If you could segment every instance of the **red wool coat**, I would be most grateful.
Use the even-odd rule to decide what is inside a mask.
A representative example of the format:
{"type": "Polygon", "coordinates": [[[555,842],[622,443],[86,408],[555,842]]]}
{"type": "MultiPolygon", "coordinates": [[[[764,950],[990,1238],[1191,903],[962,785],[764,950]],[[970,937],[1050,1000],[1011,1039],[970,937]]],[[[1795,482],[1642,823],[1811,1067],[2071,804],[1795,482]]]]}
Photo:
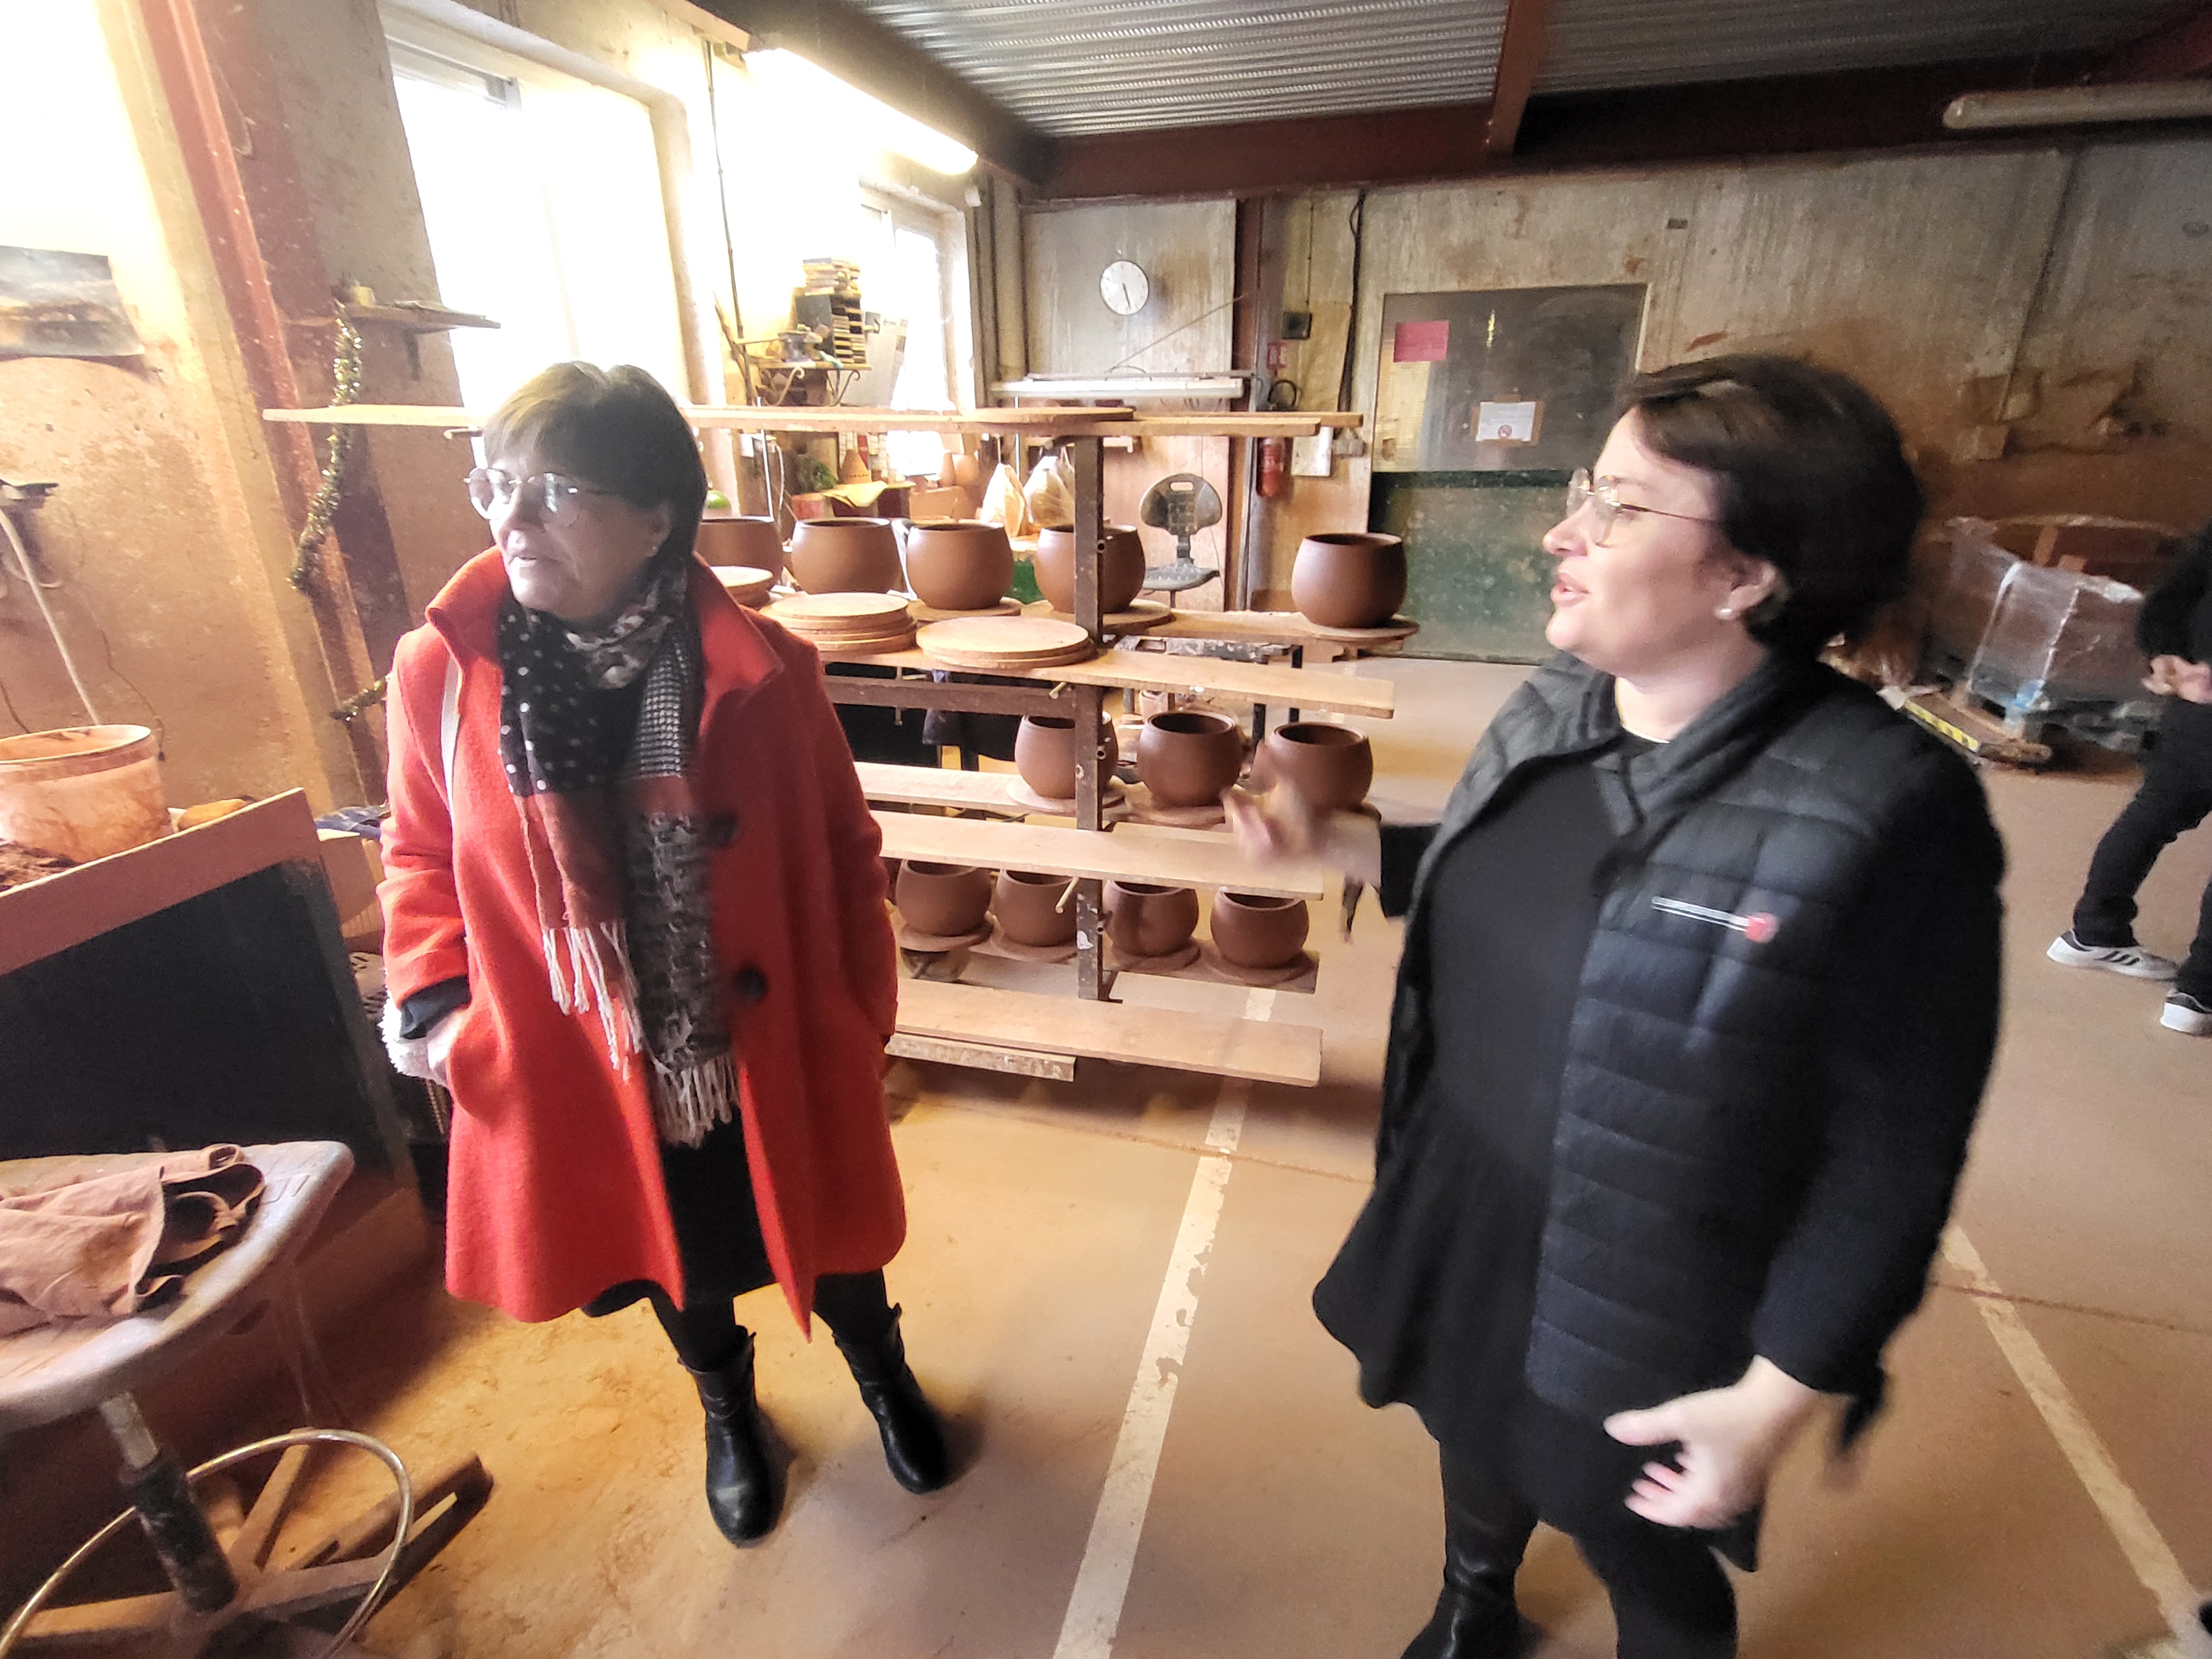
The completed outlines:
{"type": "MultiPolygon", "coordinates": [[[[483,553],[460,569],[398,648],[388,711],[391,814],[382,835],[386,980],[395,1001],[463,974],[472,986],[447,1064],[454,1102],[447,1209],[447,1284],[452,1292],[533,1322],[559,1316],[623,1280],[653,1279],[681,1299],[682,1275],[641,1056],[617,1073],[595,1014],[563,1015],[553,1003],[515,802],[505,783],[497,742],[501,685],[495,623],[507,583],[496,552],[483,553]],[[460,666],[451,802],[441,748],[441,712],[450,662],[460,666]]],[[[690,580],[705,661],[705,698],[693,781],[702,817],[731,836],[712,856],[713,939],[729,973],[757,970],[766,994],[732,1018],[745,1139],[768,1258],[803,1329],[808,1324],[817,1274],[876,1270],[894,1257],[905,1235],[902,1197],[881,1093],[884,1048],[896,1024],[896,966],[875,826],[810,646],[732,602],[703,565],[690,580]]]]}

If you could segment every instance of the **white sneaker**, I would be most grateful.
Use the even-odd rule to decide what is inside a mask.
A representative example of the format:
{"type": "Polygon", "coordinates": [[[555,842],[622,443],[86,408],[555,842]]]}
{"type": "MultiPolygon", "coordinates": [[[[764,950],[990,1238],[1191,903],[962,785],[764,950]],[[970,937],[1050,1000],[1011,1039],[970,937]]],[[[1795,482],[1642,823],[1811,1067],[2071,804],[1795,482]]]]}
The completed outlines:
{"type": "Polygon", "coordinates": [[[2190,994],[2176,992],[2166,999],[2160,1018],[2161,1026],[2191,1036],[2212,1036],[2212,1007],[2190,994]]]}
{"type": "Polygon", "coordinates": [[[2084,946],[2069,929],[2055,939],[2045,953],[2051,961],[2071,967],[2101,969],[2131,977],[2155,981],[2171,981],[2177,975],[2178,963],[2133,945],[2118,947],[2084,946]]]}

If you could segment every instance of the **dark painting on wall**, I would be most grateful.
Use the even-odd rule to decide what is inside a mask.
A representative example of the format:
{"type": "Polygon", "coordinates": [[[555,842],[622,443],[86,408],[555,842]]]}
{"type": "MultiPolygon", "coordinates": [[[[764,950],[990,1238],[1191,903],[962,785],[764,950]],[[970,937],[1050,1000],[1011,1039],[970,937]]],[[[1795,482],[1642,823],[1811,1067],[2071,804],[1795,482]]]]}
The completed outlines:
{"type": "Polygon", "coordinates": [[[106,256],[50,250],[0,246],[0,357],[53,356],[105,358],[140,356],[143,349],[125,312],[106,256]]]}

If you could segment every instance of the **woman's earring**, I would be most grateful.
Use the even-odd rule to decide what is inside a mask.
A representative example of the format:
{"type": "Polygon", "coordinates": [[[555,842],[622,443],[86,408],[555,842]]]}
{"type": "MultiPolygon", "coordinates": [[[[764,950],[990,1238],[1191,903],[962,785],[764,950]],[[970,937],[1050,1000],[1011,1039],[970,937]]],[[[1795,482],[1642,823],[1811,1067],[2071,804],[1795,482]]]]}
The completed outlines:
{"type": "Polygon", "coordinates": [[[1737,614],[1736,609],[1731,606],[1720,608],[1716,613],[1718,618],[1724,620],[1734,620],[1737,614]]]}

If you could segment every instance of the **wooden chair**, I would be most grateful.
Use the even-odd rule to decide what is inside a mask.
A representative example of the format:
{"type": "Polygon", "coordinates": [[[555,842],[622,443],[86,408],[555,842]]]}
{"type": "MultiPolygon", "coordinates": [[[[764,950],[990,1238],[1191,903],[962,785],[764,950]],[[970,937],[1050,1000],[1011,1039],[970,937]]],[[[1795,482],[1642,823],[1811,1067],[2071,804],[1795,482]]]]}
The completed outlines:
{"type": "Polygon", "coordinates": [[[232,1248],[187,1277],[181,1296],[154,1310],[113,1323],[42,1326],[0,1339],[0,1437],[97,1408],[123,1452],[123,1485],[132,1504],[72,1554],[0,1631],[0,1656],[33,1645],[118,1646],[185,1659],[203,1654],[228,1626],[250,1620],[264,1627],[292,1626],[283,1650],[302,1655],[363,1654],[350,1639],[384,1601],[417,1573],[484,1504],[493,1484],[474,1455],[465,1455],[418,1481],[380,1441],[344,1430],[304,1429],[241,1446],[187,1471],[149,1430],[132,1395],[242,1323],[282,1287],[354,1162],[349,1150],[335,1141],[305,1141],[246,1147],[266,1182],[258,1206],[232,1248]],[[279,1540],[285,1513],[317,1444],[351,1447],[381,1460],[393,1477],[392,1495],[340,1526],[293,1543],[279,1540]],[[64,1581],[137,1517],[173,1587],[166,1592],[71,1605],[49,1606],[64,1581]],[[283,1454],[251,1509],[234,1525],[218,1523],[192,1490],[193,1482],[276,1451],[283,1454]]]}

